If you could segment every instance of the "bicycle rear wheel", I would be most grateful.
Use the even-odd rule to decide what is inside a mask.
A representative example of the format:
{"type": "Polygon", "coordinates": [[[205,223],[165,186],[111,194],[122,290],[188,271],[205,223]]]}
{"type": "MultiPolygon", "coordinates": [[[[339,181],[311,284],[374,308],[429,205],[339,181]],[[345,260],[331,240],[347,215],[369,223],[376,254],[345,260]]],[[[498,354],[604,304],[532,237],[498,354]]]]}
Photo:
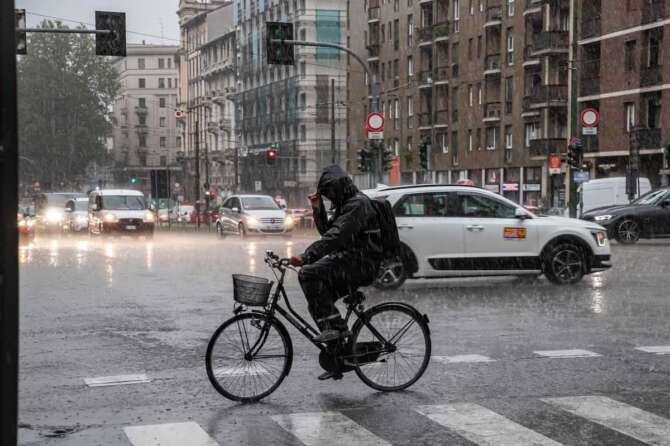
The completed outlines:
{"type": "Polygon", "coordinates": [[[206,370],[210,381],[216,390],[230,400],[246,402],[257,401],[271,394],[281,383],[288,374],[292,363],[292,346],[290,338],[284,326],[276,319],[268,320],[267,315],[259,313],[244,313],[235,316],[222,324],[213,335],[208,344],[206,355],[206,370]]]}
{"type": "Polygon", "coordinates": [[[389,343],[385,346],[381,339],[359,319],[353,328],[352,359],[356,364],[355,372],[366,385],[381,391],[395,391],[407,388],[416,382],[424,373],[430,360],[431,350],[431,341],[427,322],[418,313],[403,305],[383,304],[372,308],[366,312],[370,325],[389,343]]]}

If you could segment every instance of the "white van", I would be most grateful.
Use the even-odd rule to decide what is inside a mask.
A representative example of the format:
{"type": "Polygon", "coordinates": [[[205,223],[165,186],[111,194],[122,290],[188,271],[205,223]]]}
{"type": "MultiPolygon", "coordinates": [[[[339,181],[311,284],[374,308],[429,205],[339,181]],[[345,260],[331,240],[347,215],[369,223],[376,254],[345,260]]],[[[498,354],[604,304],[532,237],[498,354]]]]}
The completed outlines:
{"type": "MultiPolygon", "coordinates": [[[[577,209],[584,213],[596,208],[615,205],[629,204],[629,199],[626,193],[626,177],[612,177],[610,178],[595,179],[584,183],[579,188],[580,198],[583,202],[583,209],[582,207],[580,202],[577,209]]],[[[647,178],[639,178],[639,191],[635,198],[648,192],[651,190],[651,184],[647,178]]]]}
{"type": "Polygon", "coordinates": [[[131,190],[110,189],[93,191],[89,196],[89,233],[94,234],[115,234],[144,235],[149,238],[153,237],[155,222],[155,216],[147,207],[146,201],[142,192],[131,190]]]}

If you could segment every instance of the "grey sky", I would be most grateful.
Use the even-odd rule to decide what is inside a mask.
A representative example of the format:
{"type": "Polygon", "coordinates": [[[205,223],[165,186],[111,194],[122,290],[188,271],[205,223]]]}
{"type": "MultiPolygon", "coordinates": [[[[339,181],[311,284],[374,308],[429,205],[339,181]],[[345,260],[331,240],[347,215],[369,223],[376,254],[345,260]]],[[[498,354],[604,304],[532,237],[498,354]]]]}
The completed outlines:
{"type": "MultiPolygon", "coordinates": [[[[39,23],[44,18],[30,13],[36,13],[64,18],[91,24],[95,23],[95,10],[126,12],[127,34],[127,41],[137,43],[145,39],[147,43],[161,43],[160,35],[165,37],[163,44],[178,45],[179,32],[177,14],[178,0],[16,0],[16,7],[26,9],[28,26],[33,26],[39,23]],[[157,37],[146,36],[133,33],[131,31],[149,34],[157,37]],[[161,19],[163,31],[161,34],[161,19]]],[[[67,22],[70,26],[74,24],[67,22]]]]}

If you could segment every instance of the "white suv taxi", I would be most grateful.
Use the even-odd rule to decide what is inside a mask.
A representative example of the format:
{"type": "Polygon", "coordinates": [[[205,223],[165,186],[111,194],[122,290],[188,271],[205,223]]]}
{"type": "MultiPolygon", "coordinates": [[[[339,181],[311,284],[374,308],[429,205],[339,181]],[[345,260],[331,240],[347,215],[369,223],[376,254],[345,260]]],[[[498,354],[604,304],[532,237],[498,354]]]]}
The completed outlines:
{"type": "Polygon", "coordinates": [[[610,267],[610,248],[605,228],[597,224],[569,218],[539,216],[496,194],[473,186],[416,185],[395,187],[367,192],[371,197],[387,199],[393,207],[402,245],[402,257],[383,264],[376,285],[381,288],[397,288],[408,278],[425,278],[515,275],[544,275],[552,282],[558,284],[572,284],[580,281],[585,274],[604,270],[610,267]]]}

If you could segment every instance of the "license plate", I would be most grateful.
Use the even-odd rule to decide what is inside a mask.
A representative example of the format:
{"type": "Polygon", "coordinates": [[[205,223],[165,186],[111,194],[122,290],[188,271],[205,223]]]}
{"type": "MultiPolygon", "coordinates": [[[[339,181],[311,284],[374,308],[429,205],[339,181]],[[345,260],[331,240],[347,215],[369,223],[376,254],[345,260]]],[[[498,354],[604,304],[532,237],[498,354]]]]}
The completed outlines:
{"type": "Polygon", "coordinates": [[[134,225],[127,225],[126,228],[128,230],[136,230],[136,226],[134,225]]]}

